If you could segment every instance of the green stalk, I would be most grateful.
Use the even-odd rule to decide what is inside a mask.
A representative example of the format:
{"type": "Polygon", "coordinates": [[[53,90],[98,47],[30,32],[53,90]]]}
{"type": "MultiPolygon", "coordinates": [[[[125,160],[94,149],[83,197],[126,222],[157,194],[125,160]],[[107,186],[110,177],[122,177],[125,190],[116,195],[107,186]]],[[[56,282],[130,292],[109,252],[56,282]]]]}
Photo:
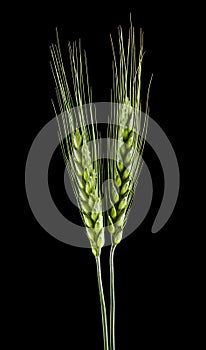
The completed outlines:
{"type": "Polygon", "coordinates": [[[97,275],[99,291],[100,300],[102,319],[103,336],[104,344],[104,350],[109,350],[108,339],[108,332],[107,321],[107,317],[105,301],[103,289],[101,273],[101,269],[100,256],[97,256],[96,259],[97,271],[97,275]]]}
{"type": "Polygon", "coordinates": [[[113,245],[111,246],[110,255],[110,350],[115,350],[115,293],[114,274],[114,253],[116,246],[117,245],[113,245]]]}

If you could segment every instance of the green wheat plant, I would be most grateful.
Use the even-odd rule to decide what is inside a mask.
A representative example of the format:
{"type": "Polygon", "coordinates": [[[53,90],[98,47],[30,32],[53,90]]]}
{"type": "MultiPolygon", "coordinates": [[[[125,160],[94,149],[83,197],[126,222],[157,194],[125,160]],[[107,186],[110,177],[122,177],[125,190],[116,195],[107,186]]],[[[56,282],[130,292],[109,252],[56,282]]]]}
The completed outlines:
{"type": "Polygon", "coordinates": [[[144,115],[141,111],[140,94],[141,90],[141,79],[143,55],[143,32],[140,30],[140,47],[139,56],[136,58],[135,33],[134,28],[131,23],[127,45],[125,50],[122,27],[118,28],[119,38],[118,57],[116,55],[112,37],[111,41],[114,60],[113,63],[113,87],[111,96],[114,107],[111,113],[108,129],[108,139],[110,143],[107,156],[108,162],[108,178],[113,180],[112,184],[109,188],[108,204],[107,221],[108,229],[111,236],[110,265],[110,350],[115,350],[115,298],[114,275],[114,253],[117,245],[121,242],[125,225],[126,225],[140,174],[143,164],[143,160],[142,156],[145,143],[148,125],[148,101],[150,85],[148,91],[146,105],[146,112],[144,115]]]}
{"type": "Polygon", "coordinates": [[[142,156],[146,138],[148,123],[148,100],[150,85],[149,86],[146,104],[146,114],[142,115],[140,99],[141,85],[141,76],[143,56],[143,34],[140,30],[140,48],[138,58],[136,53],[134,28],[131,22],[126,48],[121,27],[118,28],[119,39],[118,56],[115,52],[115,46],[111,38],[112,49],[114,58],[113,65],[113,86],[111,94],[111,115],[108,122],[107,169],[107,175],[110,180],[106,197],[108,209],[104,212],[102,201],[103,196],[101,186],[104,180],[105,169],[101,160],[101,141],[98,131],[95,111],[85,109],[85,105],[92,105],[92,92],[90,87],[86,53],[82,51],[81,43],[68,44],[70,64],[70,74],[72,78],[71,87],[68,81],[63,61],[57,32],[57,43],[51,46],[51,67],[55,83],[59,114],[54,102],[53,103],[58,125],[58,134],[64,161],[76,199],[87,236],[90,242],[92,252],[96,260],[97,274],[102,320],[104,350],[115,350],[115,295],[114,272],[114,253],[117,246],[122,240],[124,228],[128,219],[135,191],[143,164],[142,156]],[[101,251],[104,245],[106,226],[111,238],[110,262],[110,331],[108,336],[107,315],[101,273],[101,251]]]}
{"type": "Polygon", "coordinates": [[[90,242],[92,251],[96,260],[97,272],[102,318],[104,346],[105,350],[109,350],[108,341],[107,319],[104,295],[101,274],[101,266],[100,261],[101,249],[104,244],[104,230],[101,193],[102,171],[102,165],[100,161],[92,161],[92,159],[99,159],[100,151],[100,147],[94,142],[98,137],[98,133],[95,118],[90,110],[91,123],[92,127],[90,131],[86,126],[88,123],[88,116],[83,106],[87,103],[91,104],[92,100],[91,91],[89,84],[86,54],[84,54],[84,62],[80,43],[69,44],[69,53],[74,92],[74,100],[73,98],[67,80],[61,53],[58,36],[57,34],[57,45],[51,45],[52,62],[51,66],[56,86],[56,92],[62,119],[60,121],[56,112],[59,134],[60,143],[65,164],[78,205],[82,219],[86,229],[86,233],[90,242]],[[78,113],[72,116],[71,111],[76,106],[78,106],[78,113]],[[85,75],[86,83],[83,80],[85,75]]]}

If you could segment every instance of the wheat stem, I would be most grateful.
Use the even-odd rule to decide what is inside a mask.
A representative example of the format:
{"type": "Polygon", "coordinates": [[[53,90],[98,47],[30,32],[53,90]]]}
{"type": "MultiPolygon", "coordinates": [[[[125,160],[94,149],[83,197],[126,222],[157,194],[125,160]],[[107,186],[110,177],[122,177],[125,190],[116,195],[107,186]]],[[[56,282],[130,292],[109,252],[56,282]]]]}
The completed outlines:
{"type": "Polygon", "coordinates": [[[115,293],[114,274],[114,254],[116,246],[114,245],[112,245],[110,251],[110,257],[109,261],[110,265],[110,350],[115,350],[115,293]]]}
{"type": "Polygon", "coordinates": [[[101,272],[101,269],[100,256],[96,257],[97,275],[99,291],[100,303],[101,307],[102,321],[103,334],[104,346],[104,350],[109,350],[108,339],[108,334],[107,319],[107,315],[105,301],[103,288],[101,272]]]}

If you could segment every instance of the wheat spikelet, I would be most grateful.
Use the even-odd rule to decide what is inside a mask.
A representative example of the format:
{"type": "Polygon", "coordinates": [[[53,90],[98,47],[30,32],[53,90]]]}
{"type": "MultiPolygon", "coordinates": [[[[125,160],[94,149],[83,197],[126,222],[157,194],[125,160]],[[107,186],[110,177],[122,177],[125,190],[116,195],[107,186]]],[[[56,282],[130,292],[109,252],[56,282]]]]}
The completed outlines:
{"type": "Polygon", "coordinates": [[[124,228],[127,222],[135,190],[142,167],[142,155],[146,137],[148,121],[147,113],[148,107],[148,100],[146,106],[146,113],[143,121],[140,103],[141,75],[143,55],[143,34],[141,30],[140,35],[140,48],[138,65],[136,61],[135,35],[133,27],[131,23],[128,42],[127,51],[125,54],[122,28],[119,28],[119,65],[117,62],[115,51],[112,39],[111,39],[114,58],[113,69],[113,87],[112,96],[113,102],[118,103],[114,107],[108,130],[108,139],[112,139],[112,147],[108,154],[108,177],[114,180],[112,186],[109,190],[109,205],[110,209],[107,215],[107,221],[108,229],[111,235],[112,243],[115,246],[121,241],[124,228]],[[112,152],[114,159],[109,159],[112,152]]]}
{"type": "Polygon", "coordinates": [[[87,103],[91,103],[92,99],[89,84],[86,54],[84,55],[85,61],[83,66],[82,51],[80,41],[78,47],[75,42],[73,45],[69,44],[70,61],[74,92],[74,101],[68,83],[60,49],[59,40],[57,34],[57,45],[51,45],[52,62],[51,66],[56,85],[56,92],[62,119],[57,118],[59,130],[59,137],[63,156],[80,211],[81,216],[90,242],[93,254],[98,257],[104,244],[104,232],[103,217],[101,203],[101,195],[100,186],[102,173],[100,161],[93,161],[93,157],[97,159],[100,151],[96,141],[98,134],[95,119],[90,109],[91,126],[91,130],[86,126],[88,123],[88,113],[83,106],[87,103]],[[75,104],[79,109],[72,114],[71,111],[75,104]],[[84,74],[86,77],[86,87],[84,83],[84,74]]]}

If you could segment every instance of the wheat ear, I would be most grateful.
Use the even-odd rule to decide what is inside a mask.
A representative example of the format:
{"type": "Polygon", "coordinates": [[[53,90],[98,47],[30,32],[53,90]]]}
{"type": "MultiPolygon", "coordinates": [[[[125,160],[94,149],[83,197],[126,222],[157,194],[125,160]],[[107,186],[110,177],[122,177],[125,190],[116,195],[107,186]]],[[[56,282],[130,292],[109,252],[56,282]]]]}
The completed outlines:
{"type": "Polygon", "coordinates": [[[124,228],[128,219],[129,213],[137,184],[142,167],[142,156],[144,148],[148,123],[147,110],[148,112],[148,96],[146,106],[146,113],[143,121],[140,104],[141,77],[143,54],[143,34],[140,30],[140,45],[139,58],[137,63],[136,56],[135,35],[134,28],[131,23],[126,53],[125,51],[122,28],[119,26],[119,63],[117,59],[112,39],[111,39],[114,58],[113,67],[113,80],[112,101],[116,103],[113,111],[108,130],[108,139],[113,140],[113,144],[110,153],[112,148],[113,160],[108,153],[108,177],[113,180],[109,193],[109,210],[107,214],[107,223],[112,242],[110,254],[110,350],[115,350],[115,299],[114,276],[114,254],[116,246],[119,244],[122,238],[124,228]]]}
{"type": "Polygon", "coordinates": [[[101,249],[104,244],[104,226],[101,200],[102,196],[100,187],[102,179],[102,167],[100,161],[92,161],[92,155],[96,159],[100,159],[100,149],[97,145],[96,141],[98,137],[96,118],[90,109],[91,126],[91,130],[87,127],[88,121],[88,115],[85,110],[84,105],[92,102],[91,91],[89,84],[86,54],[84,56],[84,65],[83,63],[81,45],[73,44],[69,44],[69,51],[71,70],[73,80],[74,98],[72,95],[67,79],[63,63],[58,36],[57,34],[57,44],[51,46],[52,61],[51,66],[56,86],[56,92],[61,115],[61,119],[57,118],[60,143],[64,160],[76,198],[80,212],[92,250],[96,260],[98,284],[100,299],[102,318],[104,349],[108,350],[108,338],[106,309],[102,283],[100,259],[101,249]],[[77,105],[79,110],[72,115],[72,109],[77,105]],[[86,87],[83,81],[86,76],[86,87]]]}

